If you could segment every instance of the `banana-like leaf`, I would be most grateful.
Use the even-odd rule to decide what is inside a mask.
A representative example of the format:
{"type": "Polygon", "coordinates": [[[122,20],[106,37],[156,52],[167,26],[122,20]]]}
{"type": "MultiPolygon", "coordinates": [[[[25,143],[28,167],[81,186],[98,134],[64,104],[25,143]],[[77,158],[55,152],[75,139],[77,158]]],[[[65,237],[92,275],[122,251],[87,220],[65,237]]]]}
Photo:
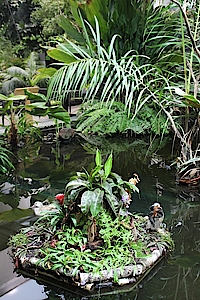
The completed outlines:
{"type": "Polygon", "coordinates": [[[37,69],[37,74],[32,77],[32,83],[33,85],[37,85],[40,81],[45,80],[47,80],[58,70],[54,68],[49,67],[51,68],[43,68],[37,69]]]}
{"type": "Polygon", "coordinates": [[[3,101],[7,100],[8,97],[2,94],[0,94],[0,100],[5,100],[3,101]]]}
{"type": "Polygon", "coordinates": [[[78,31],[67,18],[62,15],[60,15],[57,20],[58,25],[64,30],[67,35],[67,36],[81,44],[85,44],[86,42],[86,41],[81,33],[79,32],[78,31]]]}
{"type": "Polygon", "coordinates": [[[59,49],[55,48],[56,49],[49,49],[47,52],[48,55],[52,58],[59,61],[64,63],[69,64],[73,62],[75,62],[78,60],[72,56],[71,56],[65,52],[59,49]]]}
{"type": "Polygon", "coordinates": [[[95,27],[95,22],[94,17],[95,15],[101,25],[101,32],[102,36],[106,36],[108,28],[107,26],[108,14],[108,8],[107,10],[109,0],[103,0],[105,1],[97,0],[87,1],[87,3],[80,5],[79,5],[72,0],[69,0],[71,8],[72,8],[72,13],[74,18],[81,27],[82,23],[80,19],[80,12],[84,19],[86,19],[91,24],[95,27]]]}
{"type": "Polygon", "coordinates": [[[46,97],[45,95],[38,93],[37,94],[31,93],[27,90],[24,90],[25,95],[27,95],[29,100],[31,100],[32,104],[35,100],[35,102],[38,101],[45,102],[43,103],[47,102],[46,97]]]}
{"type": "Polygon", "coordinates": [[[65,111],[58,111],[54,112],[51,108],[51,110],[48,114],[50,118],[52,118],[50,117],[57,119],[55,120],[60,120],[64,122],[67,125],[69,125],[71,121],[70,118],[69,113],[65,111]]]}
{"type": "Polygon", "coordinates": [[[34,108],[32,109],[37,108],[38,108],[46,110],[49,108],[46,104],[45,102],[34,102],[36,103],[31,103],[26,105],[27,108],[32,108],[30,109],[34,108]]]}

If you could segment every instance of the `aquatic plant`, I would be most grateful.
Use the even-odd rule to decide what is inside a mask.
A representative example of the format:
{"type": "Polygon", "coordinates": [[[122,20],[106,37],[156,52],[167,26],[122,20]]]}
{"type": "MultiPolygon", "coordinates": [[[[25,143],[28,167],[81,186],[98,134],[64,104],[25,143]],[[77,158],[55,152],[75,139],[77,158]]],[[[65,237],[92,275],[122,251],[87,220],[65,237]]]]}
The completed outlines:
{"type": "Polygon", "coordinates": [[[51,272],[56,270],[56,274],[63,274],[71,278],[74,283],[81,280],[81,285],[85,285],[88,280],[97,281],[101,280],[102,275],[104,279],[110,277],[117,283],[120,277],[130,277],[130,269],[132,275],[140,274],[140,268],[136,266],[139,259],[144,259],[144,263],[145,268],[152,263],[167,250],[173,248],[173,244],[170,235],[167,231],[153,232],[147,235],[145,218],[136,214],[133,214],[128,211],[131,199],[131,192],[140,190],[135,185],[140,182],[137,173],[127,182],[122,179],[119,175],[111,172],[112,164],[112,154],[109,155],[104,164],[100,151],[97,148],[95,159],[95,166],[91,171],[79,172],[69,180],[66,186],[65,193],[56,194],[55,211],[49,212],[38,218],[34,225],[27,228],[23,228],[19,233],[10,238],[9,243],[12,247],[12,253],[17,267],[34,266],[39,269],[44,269],[51,272]],[[20,245],[20,237],[24,234],[27,240],[25,248],[24,241],[20,245]],[[155,256],[152,251],[157,251],[155,256]],[[96,280],[96,276],[101,279],[96,280]]]}

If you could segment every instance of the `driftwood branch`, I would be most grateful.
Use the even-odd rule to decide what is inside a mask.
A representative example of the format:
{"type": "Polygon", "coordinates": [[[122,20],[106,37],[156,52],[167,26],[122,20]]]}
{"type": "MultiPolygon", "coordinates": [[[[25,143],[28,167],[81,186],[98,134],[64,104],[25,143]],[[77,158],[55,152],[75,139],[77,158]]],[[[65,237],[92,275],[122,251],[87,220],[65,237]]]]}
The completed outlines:
{"type": "Polygon", "coordinates": [[[191,31],[190,25],[186,14],[181,4],[181,3],[178,2],[180,1],[174,0],[171,1],[178,5],[180,9],[182,14],[185,21],[186,26],[187,30],[189,36],[194,50],[199,58],[200,58],[200,52],[198,48],[195,40],[193,35],[191,31]]]}

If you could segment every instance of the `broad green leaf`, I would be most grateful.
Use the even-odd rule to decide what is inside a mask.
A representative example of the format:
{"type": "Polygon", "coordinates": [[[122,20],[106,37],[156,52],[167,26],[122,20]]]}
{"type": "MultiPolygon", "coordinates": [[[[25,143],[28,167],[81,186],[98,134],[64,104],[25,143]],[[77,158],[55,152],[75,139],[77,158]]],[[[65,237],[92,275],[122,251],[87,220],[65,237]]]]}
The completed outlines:
{"type": "Polygon", "coordinates": [[[112,167],[112,153],[111,153],[108,158],[106,162],[105,163],[104,167],[105,173],[105,178],[107,178],[110,174],[112,167]]]}
{"type": "Polygon", "coordinates": [[[64,30],[67,35],[68,36],[74,40],[82,44],[85,44],[86,42],[82,34],[78,32],[78,31],[65,16],[61,15],[60,15],[57,20],[58,25],[64,30]]]}
{"type": "Polygon", "coordinates": [[[14,208],[11,210],[2,212],[1,214],[0,212],[0,220],[3,221],[7,221],[12,222],[19,219],[29,216],[33,215],[32,214],[32,210],[30,209],[24,209],[14,208]]]}
{"type": "Polygon", "coordinates": [[[46,104],[45,102],[34,102],[36,103],[31,103],[26,105],[27,108],[38,108],[47,110],[49,108],[46,104]]]}
{"type": "Polygon", "coordinates": [[[0,100],[7,100],[8,98],[8,97],[2,94],[0,94],[0,100]]]}
{"type": "Polygon", "coordinates": [[[69,182],[66,186],[66,189],[70,189],[69,188],[71,189],[69,190],[74,189],[81,187],[81,186],[89,188],[88,187],[88,182],[86,181],[84,181],[80,179],[75,179],[77,180],[73,180],[69,182]]]}
{"type": "Polygon", "coordinates": [[[33,101],[40,101],[46,103],[47,101],[46,96],[42,94],[38,93],[36,94],[28,92],[30,91],[24,90],[25,95],[27,95],[29,100],[31,100],[31,103],[33,103],[33,101]]]}
{"type": "Polygon", "coordinates": [[[99,0],[97,1],[87,1],[89,2],[84,4],[80,6],[79,7],[79,8],[84,19],[88,19],[87,20],[95,29],[95,15],[98,20],[99,24],[101,24],[101,30],[102,38],[107,35],[108,28],[107,19],[107,10],[105,9],[109,4],[108,5],[108,0],[104,0],[104,1],[99,0]]]}
{"type": "Polygon", "coordinates": [[[104,180],[102,184],[101,185],[104,190],[109,194],[111,195],[112,193],[112,185],[108,182],[104,180]]]}
{"type": "Polygon", "coordinates": [[[94,177],[98,174],[100,175],[101,171],[101,166],[99,165],[97,166],[93,169],[91,173],[91,177],[87,179],[91,180],[90,179],[93,181],[94,177]]]}
{"type": "Polygon", "coordinates": [[[58,70],[55,68],[50,67],[46,68],[41,68],[37,69],[37,72],[40,74],[42,74],[50,76],[50,77],[54,75],[53,74],[58,70]]]}
{"type": "Polygon", "coordinates": [[[69,64],[73,62],[74,62],[78,61],[72,56],[71,56],[65,52],[59,49],[55,48],[56,49],[51,49],[47,51],[47,54],[52,58],[59,61],[64,63],[69,64]]]}
{"type": "Polygon", "coordinates": [[[64,123],[69,125],[71,121],[70,118],[69,113],[65,111],[64,112],[60,111],[62,112],[52,112],[48,114],[50,116],[48,117],[54,118],[58,120],[60,120],[64,122],[64,123]]]}
{"type": "Polygon", "coordinates": [[[6,99],[0,98],[1,99],[7,101],[21,100],[25,100],[27,98],[26,95],[15,95],[17,96],[6,97],[6,99]]]}
{"type": "Polygon", "coordinates": [[[81,201],[81,211],[85,214],[87,214],[89,212],[91,203],[94,197],[95,193],[92,191],[86,191],[82,194],[81,201]]]}
{"type": "Polygon", "coordinates": [[[92,199],[90,205],[90,211],[93,217],[97,216],[97,215],[100,211],[103,205],[103,198],[104,192],[98,188],[99,189],[94,190],[92,199]]]}

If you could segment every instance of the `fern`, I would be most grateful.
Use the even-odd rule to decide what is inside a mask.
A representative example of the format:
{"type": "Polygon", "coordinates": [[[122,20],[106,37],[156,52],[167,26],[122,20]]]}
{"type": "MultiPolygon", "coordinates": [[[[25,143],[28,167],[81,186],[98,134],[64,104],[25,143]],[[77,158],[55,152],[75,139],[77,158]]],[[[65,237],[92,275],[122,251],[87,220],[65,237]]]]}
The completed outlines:
{"type": "Polygon", "coordinates": [[[168,125],[167,119],[166,116],[161,113],[161,111],[157,112],[156,107],[152,108],[146,105],[141,109],[140,116],[140,118],[144,120],[146,121],[144,122],[149,122],[150,126],[148,132],[153,132],[157,134],[160,134],[161,132],[165,134],[169,132],[167,125],[168,125]]]}
{"type": "Polygon", "coordinates": [[[137,117],[135,117],[132,121],[131,119],[127,128],[127,130],[130,130],[136,134],[145,134],[149,130],[151,126],[150,122],[149,122],[146,120],[141,119],[137,117]]]}
{"type": "Polygon", "coordinates": [[[122,134],[131,131],[137,134],[144,134],[152,132],[157,134],[164,133],[168,133],[167,122],[166,117],[162,115],[160,111],[158,113],[155,107],[153,108],[149,107],[146,103],[144,106],[132,120],[132,115],[129,117],[127,113],[124,109],[124,104],[120,102],[112,102],[112,107],[108,108],[111,103],[103,104],[98,102],[92,105],[91,102],[84,103],[82,107],[82,111],[79,116],[77,122],[76,126],[76,130],[85,134],[110,135],[118,133],[122,134]]]}
{"type": "Polygon", "coordinates": [[[77,124],[77,131],[82,132],[87,134],[89,133],[101,135],[110,134],[121,133],[125,132],[127,128],[127,124],[129,124],[129,120],[127,114],[124,110],[124,104],[117,102],[112,103],[112,108],[108,108],[110,103],[108,103],[102,107],[102,103],[96,103],[91,106],[88,102],[82,107],[82,114],[78,117],[77,124]]]}

